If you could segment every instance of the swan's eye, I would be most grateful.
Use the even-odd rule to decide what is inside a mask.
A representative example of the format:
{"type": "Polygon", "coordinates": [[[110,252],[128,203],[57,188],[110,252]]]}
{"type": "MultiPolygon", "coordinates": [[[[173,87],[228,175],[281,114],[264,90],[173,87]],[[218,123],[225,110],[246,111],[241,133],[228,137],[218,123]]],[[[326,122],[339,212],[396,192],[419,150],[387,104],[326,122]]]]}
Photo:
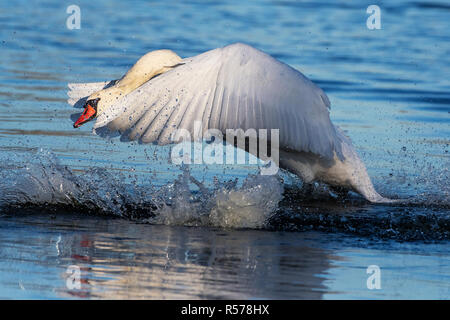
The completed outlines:
{"type": "Polygon", "coordinates": [[[87,106],[91,106],[94,110],[97,110],[97,106],[98,102],[100,99],[101,98],[97,98],[95,99],[87,100],[84,106],[85,109],[87,106]]]}
{"type": "Polygon", "coordinates": [[[97,105],[100,98],[96,98],[98,99],[93,99],[89,100],[85,103],[84,110],[80,117],[78,119],[74,124],[74,128],[77,128],[83,124],[91,120],[96,117],[97,111],[97,105]]]}

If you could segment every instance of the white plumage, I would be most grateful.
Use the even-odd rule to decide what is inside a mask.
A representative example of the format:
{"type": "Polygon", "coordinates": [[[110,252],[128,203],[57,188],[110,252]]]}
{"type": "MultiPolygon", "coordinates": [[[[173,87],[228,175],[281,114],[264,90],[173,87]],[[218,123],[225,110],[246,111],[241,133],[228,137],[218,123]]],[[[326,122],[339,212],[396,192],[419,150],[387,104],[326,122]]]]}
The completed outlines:
{"type": "Polygon", "coordinates": [[[171,143],[171,134],[177,129],[186,129],[193,135],[194,121],[201,121],[203,130],[218,129],[224,133],[228,129],[279,129],[280,147],[280,166],[298,174],[307,182],[321,180],[336,186],[341,186],[355,190],[372,202],[386,202],[390,200],[380,196],[374,189],[363,164],[354,150],[349,139],[336,127],[332,124],[329,115],[330,102],[325,93],[299,71],[248,45],[238,43],[209,51],[191,58],[181,59],[172,52],[167,50],[146,54],[120,81],[89,84],[69,84],[69,103],[100,98],[94,130],[107,126],[112,131],[118,131],[132,140],[138,139],[145,143],[156,142],[161,145],[171,143]]]}

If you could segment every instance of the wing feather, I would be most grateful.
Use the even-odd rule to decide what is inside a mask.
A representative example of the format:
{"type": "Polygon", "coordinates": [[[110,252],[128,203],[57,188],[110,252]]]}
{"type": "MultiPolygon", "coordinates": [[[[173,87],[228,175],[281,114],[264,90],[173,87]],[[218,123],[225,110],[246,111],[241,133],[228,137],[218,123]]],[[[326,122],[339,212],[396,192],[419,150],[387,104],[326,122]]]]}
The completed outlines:
{"type": "Polygon", "coordinates": [[[329,99],[323,91],[298,71],[287,65],[252,47],[238,43],[204,53],[195,57],[184,59],[183,64],[149,81],[119,101],[98,117],[93,129],[107,126],[111,130],[118,130],[144,142],[171,143],[170,136],[177,129],[186,129],[194,135],[194,121],[201,121],[204,129],[218,129],[225,133],[226,129],[280,129],[280,147],[300,151],[311,152],[331,159],[335,153],[342,157],[340,141],[329,116],[329,99]]]}

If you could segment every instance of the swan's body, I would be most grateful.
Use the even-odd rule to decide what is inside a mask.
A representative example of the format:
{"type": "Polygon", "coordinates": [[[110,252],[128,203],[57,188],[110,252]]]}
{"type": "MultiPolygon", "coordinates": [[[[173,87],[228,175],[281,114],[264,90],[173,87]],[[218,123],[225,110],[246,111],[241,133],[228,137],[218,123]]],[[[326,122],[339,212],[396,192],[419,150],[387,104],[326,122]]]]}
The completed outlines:
{"type": "Polygon", "coordinates": [[[250,46],[239,43],[206,52],[195,57],[182,59],[170,50],[159,50],[146,54],[131,68],[123,78],[115,82],[69,84],[69,101],[72,105],[94,100],[97,104],[96,114],[84,119],[82,123],[96,116],[94,130],[105,126],[112,131],[117,131],[133,140],[137,139],[145,143],[156,142],[162,145],[171,143],[171,134],[178,129],[185,129],[193,133],[195,121],[201,121],[203,130],[218,129],[224,133],[228,129],[279,129],[280,157],[280,166],[298,175],[307,183],[317,180],[356,191],[372,202],[390,202],[375,191],[365,167],[353,147],[349,138],[331,123],[329,115],[330,102],[324,92],[297,70],[250,46]]]}

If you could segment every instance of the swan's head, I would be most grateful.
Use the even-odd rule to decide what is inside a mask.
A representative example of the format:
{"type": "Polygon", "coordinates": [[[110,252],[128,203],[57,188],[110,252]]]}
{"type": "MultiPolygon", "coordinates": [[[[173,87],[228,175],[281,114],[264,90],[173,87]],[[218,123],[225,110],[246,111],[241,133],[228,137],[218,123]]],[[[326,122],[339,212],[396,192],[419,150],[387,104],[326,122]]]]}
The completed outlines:
{"type": "Polygon", "coordinates": [[[97,117],[98,113],[98,106],[100,99],[101,98],[94,98],[96,99],[91,99],[87,100],[84,106],[84,110],[80,117],[78,119],[74,124],[73,127],[76,128],[80,127],[83,124],[97,117]]]}
{"type": "Polygon", "coordinates": [[[100,115],[110,106],[121,96],[126,94],[121,87],[112,86],[112,87],[107,88],[96,92],[87,97],[86,101],[83,107],[84,111],[78,119],[74,124],[74,128],[77,128],[86,123],[96,118],[100,115]]]}
{"type": "Polygon", "coordinates": [[[157,50],[148,53],[139,59],[129,71],[118,81],[112,86],[91,94],[88,98],[84,106],[84,111],[77,121],[75,122],[74,127],[77,128],[83,124],[99,116],[119,99],[123,97],[157,75],[164,73],[182,64],[182,59],[175,53],[169,50],[157,50]]]}

